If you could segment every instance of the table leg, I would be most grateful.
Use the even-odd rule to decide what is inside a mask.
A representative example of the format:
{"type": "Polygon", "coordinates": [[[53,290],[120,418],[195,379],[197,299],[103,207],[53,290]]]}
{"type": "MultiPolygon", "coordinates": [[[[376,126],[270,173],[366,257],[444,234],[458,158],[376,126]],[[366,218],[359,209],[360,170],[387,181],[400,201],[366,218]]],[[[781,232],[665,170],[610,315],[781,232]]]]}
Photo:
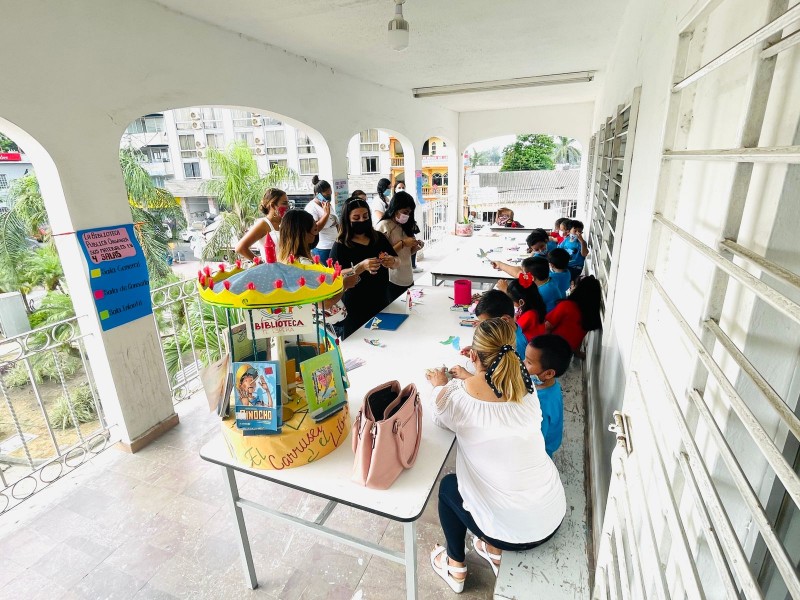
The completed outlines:
{"type": "Polygon", "coordinates": [[[407,600],[416,600],[417,596],[417,551],[416,528],[416,521],[404,523],[404,542],[405,560],[406,580],[407,600]]]}
{"type": "Polygon", "coordinates": [[[242,508],[237,504],[240,498],[234,470],[227,467],[223,467],[224,475],[232,504],[238,529],[240,542],[240,551],[244,568],[245,580],[251,589],[256,589],[258,585],[248,536],[242,508]]]}

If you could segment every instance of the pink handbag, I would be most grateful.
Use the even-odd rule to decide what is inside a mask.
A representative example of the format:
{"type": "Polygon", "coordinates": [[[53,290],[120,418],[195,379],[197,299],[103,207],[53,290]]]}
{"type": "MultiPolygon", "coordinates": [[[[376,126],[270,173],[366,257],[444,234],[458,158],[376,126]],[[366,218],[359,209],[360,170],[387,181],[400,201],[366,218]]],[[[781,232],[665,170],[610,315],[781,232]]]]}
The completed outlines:
{"type": "Polygon", "coordinates": [[[363,405],[356,417],[352,435],[352,445],[355,456],[352,480],[373,489],[388,489],[404,469],[412,468],[418,455],[422,432],[422,406],[415,384],[410,384],[401,390],[399,382],[391,381],[372,389],[366,394],[363,405]]]}

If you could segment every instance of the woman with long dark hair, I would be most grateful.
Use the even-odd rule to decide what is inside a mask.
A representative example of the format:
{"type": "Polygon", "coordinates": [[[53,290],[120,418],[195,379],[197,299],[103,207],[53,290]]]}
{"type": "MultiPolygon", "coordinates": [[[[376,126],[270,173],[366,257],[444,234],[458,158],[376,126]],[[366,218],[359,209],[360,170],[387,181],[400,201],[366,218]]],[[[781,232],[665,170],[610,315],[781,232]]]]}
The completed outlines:
{"type": "Polygon", "coordinates": [[[398,264],[397,253],[384,234],[375,230],[370,215],[370,208],[367,202],[358,198],[350,198],[343,209],[340,234],[331,251],[331,258],[342,266],[344,276],[360,275],[359,284],[345,292],[343,299],[347,312],[347,318],[336,326],[338,335],[343,338],[347,337],[386,306],[391,300],[389,296],[389,278],[388,269],[396,268],[398,264]]]}
{"type": "Polygon", "coordinates": [[[389,200],[392,194],[391,185],[391,181],[386,178],[382,178],[378,181],[377,188],[377,193],[369,202],[371,213],[372,222],[377,224],[383,216],[388,206],[389,200]]]}
{"type": "Polygon", "coordinates": [[[254,244],[258,244],[263,258],[265,254],[264,247],[266,236],[269,235],[277,247],[279,236],[279,231],[284,214],[289,210],[289,203],[287,194],[283,190],[276,188],[269,188],[265,192],[260,204],[260,210],[264,215],[264,219],[258,219],[237,243],[235,249],[237,253],[250,260],[255,256],[249,248],[254,244]]]}
{"type": "Polygon", "coordinates": [[[377,228],[381,232],[385,234],[398,256],[398,267],[389,270],[390,291],[392,298],[396,298],[414,284],[412,260],[413,255],[425,245],[414,237],[414,233],[417,229],[414,215],[416,204],[412,196],[404,191],[399,191],[393,197],[377,228]]]}

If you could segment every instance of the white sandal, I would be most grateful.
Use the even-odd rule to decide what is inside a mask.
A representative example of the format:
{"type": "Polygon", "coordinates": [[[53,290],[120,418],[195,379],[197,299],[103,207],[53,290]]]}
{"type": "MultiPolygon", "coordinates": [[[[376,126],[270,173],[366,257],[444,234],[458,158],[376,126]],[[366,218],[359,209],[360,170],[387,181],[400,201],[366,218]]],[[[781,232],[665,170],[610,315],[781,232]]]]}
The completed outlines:
{"type": "Polygon", "coordinates": [[[472,544],[477,554],[489,562],[496,577],[499,571],[499,566],[494,562],[495,560],[500,561],[503,556],[490,553],[486,548],[486,541],[480,540],[477,536],[473,536],[472,544]],[[479,548],[478,542],[483,542],[483,549],[479,548]]]}
{"type": "Polygon", "coordinates": [[[466,578],[459,580],[452,577],[450,573],[467,573],[467,567],[456,567],[449,565],[449,560],[445,548],[437,544],[430,555],[431,564],[433,569],[449,586],[455,593],[459,593],[463,592],[464,584],[466,578]],[[441,567],[436,565],[436,558],[443,554],[441,567]]]}

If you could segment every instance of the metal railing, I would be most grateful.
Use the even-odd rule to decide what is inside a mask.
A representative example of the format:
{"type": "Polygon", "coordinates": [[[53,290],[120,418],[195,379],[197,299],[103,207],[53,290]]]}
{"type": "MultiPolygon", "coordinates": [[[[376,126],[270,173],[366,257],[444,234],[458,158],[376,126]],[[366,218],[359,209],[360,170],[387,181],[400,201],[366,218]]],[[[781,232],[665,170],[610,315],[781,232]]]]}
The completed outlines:
{"type": "Polygon", "coordinates": [[[443,185],[439,186],[435,185],[429,186],[423,186],[422,191],[424,196],[439,196],[446,197],[448,194],[448,185],[443,185]]]}
{"type": "Polygon", "coordinates": [[[391,167],[403,167],[404,165],[404,157],[391,157],[390,162],[391,160],[391,167]]]}
{"type": "MultiPolygon", "coordinates": [[[[152,290],[151,295],[154,316],[159,333],[161,351],[174,402],[180,402],[201,388],[200,376],[202,367],[220,358],[225,342],[228,323],[228,313],[224,309],[216,308],[201,302],[194,278],[166,285],[152,290]]],[[[232,310],[229,315],[234,324],[242,320],[240,311],[232,310]]]]}
{"type": "Polygon", "coordinates": [[[0,344],[0,483],[0,515],[63,476],[106,447],[109,440],[108,428],[84,346],[85,335],[80,334],[77,316],[3,340],[0,344]]]}

